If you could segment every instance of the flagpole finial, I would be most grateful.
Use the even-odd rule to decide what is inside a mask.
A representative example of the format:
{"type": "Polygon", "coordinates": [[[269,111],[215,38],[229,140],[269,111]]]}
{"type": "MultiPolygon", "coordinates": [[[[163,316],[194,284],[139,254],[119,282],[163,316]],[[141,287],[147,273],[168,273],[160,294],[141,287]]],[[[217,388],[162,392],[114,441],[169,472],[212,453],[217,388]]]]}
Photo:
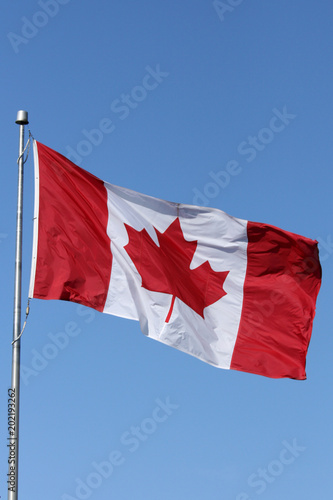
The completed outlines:
{"type": "Polygon", "coordinates": [[[16,123],[20,125],[26,125],[29,123],[28,118],[28,112],[23,110],[19,110],[17,113],[17,118],[15,123],[16,123]]]}

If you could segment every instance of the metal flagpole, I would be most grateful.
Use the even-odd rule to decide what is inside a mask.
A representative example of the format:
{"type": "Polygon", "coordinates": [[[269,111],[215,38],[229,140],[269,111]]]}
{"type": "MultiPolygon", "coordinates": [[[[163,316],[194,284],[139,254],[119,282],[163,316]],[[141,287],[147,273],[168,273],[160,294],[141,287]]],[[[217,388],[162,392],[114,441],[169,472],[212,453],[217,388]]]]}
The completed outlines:
{"type": "Polygon", "coordinates": [[[16,123],[20,125],[19,148],[18,171],[18,189],[17,212],[16,243],[15,272],[14,303],[13,328],[12,361],[12,376],[11,387],[8,392],[8,430],[9,434],[8,441],[9,455],[8,490],[8,500],[18,500],[18,473],[19,439],[19,409],[20,387],[20,346],[21,320],[21,286],[22,264],[22,233],[23,211],[23,169],[24,161],[23,157],[24,151],[24,126],[28,124],[28,112],[20,110],[17,114],[16,123]]]}

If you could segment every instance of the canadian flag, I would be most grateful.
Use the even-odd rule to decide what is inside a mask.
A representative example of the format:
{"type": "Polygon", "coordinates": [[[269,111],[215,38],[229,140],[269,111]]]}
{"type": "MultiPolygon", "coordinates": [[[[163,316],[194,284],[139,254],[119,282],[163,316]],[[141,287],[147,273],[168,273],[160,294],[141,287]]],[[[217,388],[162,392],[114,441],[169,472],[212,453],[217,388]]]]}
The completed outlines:
{"type": "Polygon", "coordinates": [[[33,254],[29,296],[34,298],[66,300],[79,303],[103,312],[139,321],[143,334],[221,368],[239,370],[275,378],[286,377],[305,380],[305,363],[315,312],[315,304],[321,281],[321,270],[316,241],[268,225],[234,218],[219,210],[164,201],[104,182],[71,162],[63,156],[34,140],[35,174],[35,208],[33,254]]]}

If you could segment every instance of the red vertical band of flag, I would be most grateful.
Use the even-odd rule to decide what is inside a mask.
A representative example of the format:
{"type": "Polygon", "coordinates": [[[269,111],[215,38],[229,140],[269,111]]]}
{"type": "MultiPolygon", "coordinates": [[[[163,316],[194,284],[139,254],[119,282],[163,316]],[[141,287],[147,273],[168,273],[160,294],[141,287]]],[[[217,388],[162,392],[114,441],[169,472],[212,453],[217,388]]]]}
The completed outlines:
{"type": "Polygon", "coordinates": [[[107,194],[103,181],[72,163],[68,159],[44,145],[37,143],[39,163],[39,191],[41,195],[39,201],[37,268],[34,297],[44,299],[56,299],[76,302],[103,311],[110,280],[112,261],[110,240],[106,232],[108,219],[107,194]],[[80,249],[74,253],[73,249],[80,249]]]}
{"type": "Polygon", "coordinates": [[[247,255],[248,259],[246,276],[244,284],[244,296],[241,320],[230,368],[272,377],[289,377],[297,379],[305,379],[305,361],[312,330],[312,325],[315,312],[315,305],[321,282],[321,273],[317,245],[311,240],[266,224],[248,222],[247,228],[248,240],[247,255]]]}

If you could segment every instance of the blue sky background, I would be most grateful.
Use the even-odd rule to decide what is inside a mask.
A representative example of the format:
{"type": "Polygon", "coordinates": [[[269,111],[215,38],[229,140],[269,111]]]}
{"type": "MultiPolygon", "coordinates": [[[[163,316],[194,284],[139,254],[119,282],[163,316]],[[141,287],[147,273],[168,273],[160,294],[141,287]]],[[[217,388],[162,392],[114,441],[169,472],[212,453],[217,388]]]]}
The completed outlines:
{"type": "MultiPolygon", "coordinates": [[[[94,312],[74,304],[33,300],[28,324],[22,339],[22,359],[19,498],[68,500],[89,498],[103,500],[203,500],[283,500],[327,498],[331,495],[332,431],[332,309],[329,289],[333,278],[332,193],[332,37],[333,3],[307,0],[225,0],[218,11],[211,0],[154,1],[102,0],[94,2],[71,0],[5,2],[0,20],[2,57],[1,135],[2,139],[0,246],[2,264],[1,281],[0,493],[2,499],[7,496],[7,390],[10,385],[17,178],[18,127],[15,123],[17,110],[28,109],[31,131],[37,140],[66,155],[75,150],[81,166],[104,180],[171,201],[204,204],[219,208],[237,217],[271,224],[319,240],[323,279],[308,357],[306,381],[272,380],[250,374],[219,370],[141,335],[138,323],[94,312]],[[140,89],[148,73],[160,69],[156,87],[145,92],[140,89]],[[271,120],[278,113],[284,114],[284,122],[271,120]],[[63,339],[63,348],[57,347],[54,338],[63,339]],[[271,124],[280,125],[280,131],[272,131],[271,124]],[[97,471],[104,461],[104,476],[97,471]],[[102,126],[103,133],[90,132],[102,126]],[[230,162],[236,166],[230,176],[230,162]],[[133,435],[140,426],[140,437],[133,435]]],[[[25,165],[22,305],[25,310],[30,271],[33,206],[33,155],[25,165]]]]}

